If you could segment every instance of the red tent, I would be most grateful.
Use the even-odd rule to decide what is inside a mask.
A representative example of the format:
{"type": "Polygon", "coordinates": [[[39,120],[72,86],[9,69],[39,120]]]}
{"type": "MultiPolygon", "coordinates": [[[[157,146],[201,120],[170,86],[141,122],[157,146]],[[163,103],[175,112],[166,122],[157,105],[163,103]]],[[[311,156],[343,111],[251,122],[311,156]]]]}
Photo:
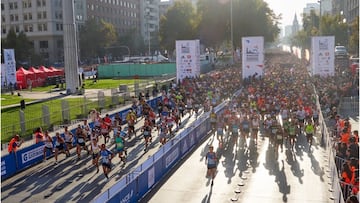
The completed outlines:
{"type": "Polygon", "coordinates": [[[40,65],[39,70],[44,72],[45,73],[47,77],[55,76],[56,73],[55,72],[51,70],[46,68],[47,67],[41,66],[40,65]]]}
{"type": "Polygon", "coordinates": [[[29,71],[34,73],[35,75],[35,80],[33,84],[33,87],[43,86],[47,77],[46,73],[43,71],[37,69],[33,67],[31,67],[30,66],[29,71]]]}
{"type": "Polygon", "coordinates": [[[17,87],[20,89],[23,89],[28,87],[28,85],[33,84],[33,82],[35,79],[35,74],[32,72],[28,71],[22,67],[20,67],[16,72],[17,87]]]}
{"type": "Polygon", "coordinates": [[[60,76],[64,76],[64,69],[58,69],[53,67],[49,67],[48,69],[53,71],[54,72],[56,73],[53,75],[60,76]]]}

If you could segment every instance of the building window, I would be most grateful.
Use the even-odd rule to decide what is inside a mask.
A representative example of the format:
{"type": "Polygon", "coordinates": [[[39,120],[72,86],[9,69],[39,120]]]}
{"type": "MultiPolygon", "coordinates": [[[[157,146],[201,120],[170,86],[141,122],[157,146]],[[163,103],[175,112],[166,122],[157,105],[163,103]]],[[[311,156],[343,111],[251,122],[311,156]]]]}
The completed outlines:
{"type": "Polygon", "coordinates": [[[12,13],[10,16],[10,22],[14,21],[14,15],[12,13]]]}
{"type": "Polygon", "coordinates": [[[27,19],[27,14],[25,14],[23,15],[23,19],[25,22],[28,18],[27,19]]]}
{"type": "Polygon", "coordinates": [[[45,7],[46,5],[46,0],[42,0],[42,6],[45,7]]]}
{"type": "Polygon", "coordinates": [[[14,9],[18,9],[18,3],[16,2],[14,2],[14,9]]]}
{"type": "MultiPolygon", "coordinates": [[[[42,18],[42,13],[40,12],[37,13],[37,18],[40,19],[42,18]]],[[[56,14],[55,13],[55,15],[56,15],[56,14]]]]}
{"type": "Polygon", "coordinates": [[[39,44],[40,48],[48,48],[48,41],[39,41],[39,44]]]}
{"type": "Polygon", "coordinates": [[[2,29],[2,33],[5,34],[6,34],[6,28],[4,26],[2,29]]]}
{"type": "Polygon", "coordinates": [[[43,13],[43,19],[46,19],[47,18],[47,14],[45,10],[43,13]]]}
{"type": "Polygon", "coordinates": [[[22,4],[23,2],[23,8],[31,8],[32,7],[31,0],[23,0],[22,4]]]}
{"type": "Polygon", "coordinates": [[[5,19],[6,20],[4,15],[1,16],[2,23],[5,23],[5,19]]]}
{"type": "Polygon", "coordinates": [[[37,0],[37,7],[41,7],[41,1],[39,0],[37,0]]]}
{"type": "Polygon", "coordinates": [[[15,21],[19,21],[19,19],[18,14],[15,14],[15,21]]]}
{"type": "Polygon", "coordinates": [[[13,4],[13,2],[10,2],[9,5],[9,9],[12,10],[14,9],[13,4]]]}
{"type": "Polygon", "coordinates": [[[19,31],[20,30],[18,25],[16,25],[15,28],[15,32],[18,33],[19,31]]]}
{"type": "Polygon", "coordinates": [[[1,8],[2,12],[4,9],[4,5],[5,4],[1,3],[1,8]]]}
{"type": "Polygon", "coordinates": [[[25,24],[24,27],[24,31],[27,32],[33,32],[33,25],[31,24],[25,24]]]}
{"type": "Polygon", "coordinates": [[[57,40],[57,48],[63,48],[63,40],[57,40]]]}
{"type": "Polygon", "coordinates": [[[32,13],[28,13],[28,19],[31,20],[32,20],[32,13]]]}

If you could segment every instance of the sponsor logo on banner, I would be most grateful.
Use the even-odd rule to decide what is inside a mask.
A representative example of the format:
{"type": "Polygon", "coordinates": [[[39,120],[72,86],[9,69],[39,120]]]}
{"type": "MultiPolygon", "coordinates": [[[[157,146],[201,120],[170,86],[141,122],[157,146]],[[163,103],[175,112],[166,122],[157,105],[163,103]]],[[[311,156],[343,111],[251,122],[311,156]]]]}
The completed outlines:
{"type": "Polygon", "coordinates": [[[133,195],[133,190],[131,190],[124,198],[120,200],[120,203],[129,203],[133,195]]]}
{"type": "Polygon", "coordinates": [[[4,49],[4,61],[6,69],[5,72],[6,76],[5,74],[7,84],[11,84],[9,83],[15,84],[16,82],[16,63],[15,58],[14,49],[4,49]]]}
{"type": "Polygon", "coordinates": [[[148,172],[148,188],[150,188],[155,182],[155,170],[154,166],[150,168],[148,172]]]}
{"type": "Polygon", "coordinates": [[[263,75],[264,63],[264,38],[260,36],[256,36],[258,37],[243,37],[242,40],[242,59],[243,57],[242,64],[242,78],[246,78],[254,75],[259,76],[263,75]]]}
{"type": "Polygon", "coordinates": [[[37,158],[43,156],[43,146],[39,146],[39,147],[33,149],[29,151],[23,153],[21,156],[22,163],[25,163],[37,158]]]}
{"type": "Polygon", "coordinates": [[[198,40],[179,40],[177,41],[176,42],[176,74],[177,80],[181,80],[187,77],[191,78],[196,77],[200,75],[200,44],[199,46],[200,41],[198,40]]]}
{"type": "Polygon", "coordinates": [[[177,147],[166,157],[165,161],[165,165],[167,169],[176,159],[179,155],[179,147],[177,147]]]}
{"type": "Polygon", "coordinates": [[[6,174],[6,165],[5,161],[1,161],[1,176],[7,175],[6,174]]]}
{"type": "Polygon", "coordinates": [[[185,153],[186,152],[188,148],[187,139],[185,139],[183,140],[182,153],[185,153]]]}

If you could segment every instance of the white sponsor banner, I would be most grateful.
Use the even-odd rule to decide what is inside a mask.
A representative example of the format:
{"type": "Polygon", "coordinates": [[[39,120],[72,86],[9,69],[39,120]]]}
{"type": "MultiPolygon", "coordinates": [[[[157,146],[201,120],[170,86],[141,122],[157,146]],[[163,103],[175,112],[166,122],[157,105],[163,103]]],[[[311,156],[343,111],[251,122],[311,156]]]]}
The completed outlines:
{"type": "Polygon", "coordinates": [[[242,40],[242,78],[246,78],[253,75],[262,76],[264,73],[263,68],[264,70],[264,39],[261,35],[256,37],[243,37],[242,40]]]}
{"type": "Polygon", "coordinates": [[[200,75],[200,41],[198,40],[177,40],[176,43],[176,73],[177,81],[181,81],[185,78],[187,77],[191,78],[196,77],[200,75]]]}
{"type": "Polygon", "coordinates": [[[43,148],[44,148],[43,146],[39,146],[39,147],[33,149],[26,152],[21,155],[21,159],[23,164],[25,164],[27,162],[37,158],[43,156],[43,148]]]}
{"type": "Polygon", "coordinates": [[[16,63],[15,58],[14,49],[4,49],[4,54],[5,70],[5,74],[7,84],[11,84],[9,83],[15,84],[16,82],[16,63]]]}
{"type": "Polygon", "coordinates": [[[323,76],[334,75],[334,57],[335,37],[333,36],[319,36],[315,37],[312,37],[311,44],[311,59],[310,57],[311,65],[311,71],[312,75],[318,75],[323,76]]]}

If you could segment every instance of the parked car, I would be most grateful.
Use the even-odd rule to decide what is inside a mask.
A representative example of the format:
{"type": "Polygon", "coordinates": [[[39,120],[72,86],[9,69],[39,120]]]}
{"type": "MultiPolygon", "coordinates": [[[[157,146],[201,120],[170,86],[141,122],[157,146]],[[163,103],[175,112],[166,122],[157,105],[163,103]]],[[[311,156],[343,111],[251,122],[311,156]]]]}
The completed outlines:
{"type": "Polygon", "coordinates": [[[335,56],[347,56],[348,54],[347,49],[346,51],[346,47],[342,46],[335,46],[335,56]]]}

